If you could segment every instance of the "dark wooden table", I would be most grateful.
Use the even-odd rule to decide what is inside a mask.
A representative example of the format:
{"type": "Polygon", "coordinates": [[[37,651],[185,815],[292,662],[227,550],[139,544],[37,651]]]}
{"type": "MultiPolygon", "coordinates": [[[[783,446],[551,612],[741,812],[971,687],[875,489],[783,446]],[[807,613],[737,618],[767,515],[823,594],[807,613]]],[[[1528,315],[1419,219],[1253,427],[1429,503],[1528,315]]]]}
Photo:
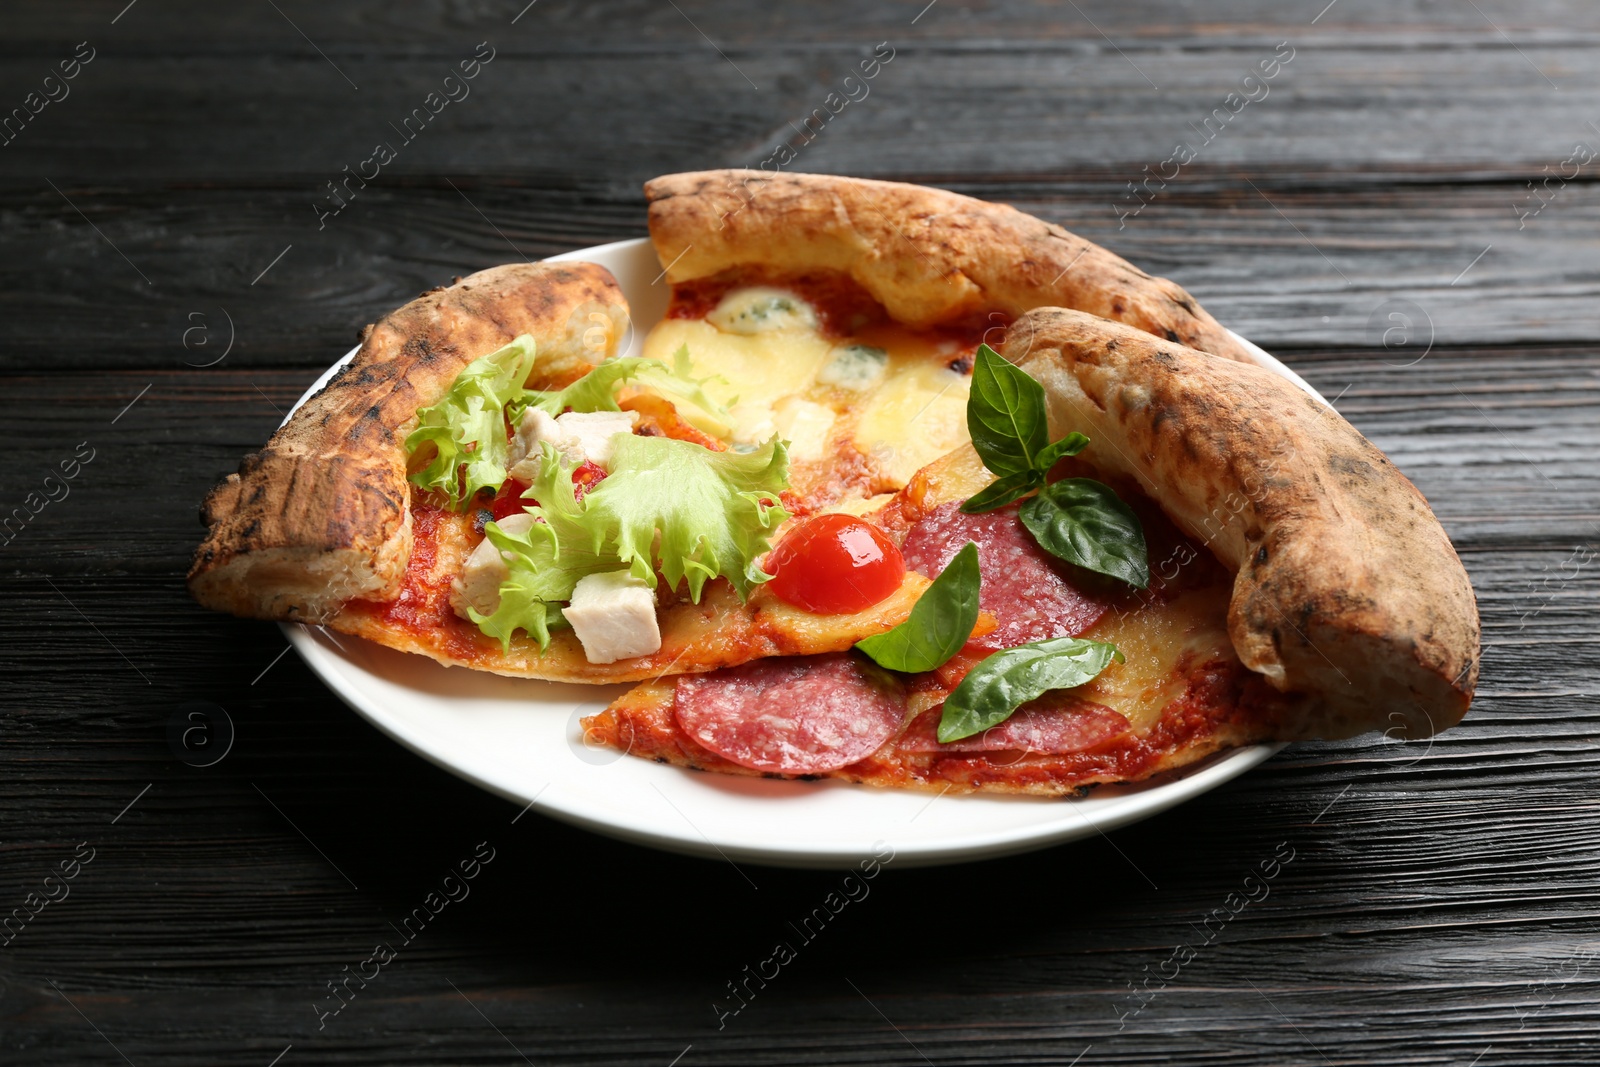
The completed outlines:
{"type": "Polygon", "coordinates": [[[1086,0],[1057,4],[498,0],[356,3],[69,0],[0,14],[0,304],[5,712],[0,724],[0,909],[23,908],[0,937],[0,1061],[9,1064],[1046,1064],[1548,1064],[1600,1060],[1600,820],[1596,533],[1600,500],[1600,8],[1586,0],[1086,0]],[[1074,229],[1191,288],[1221,320],[1283,357],[1394,459],[1431,499],[1471,572],[1485,623],[1482,686],[1468,721],[1431,742],[1304,744],[1184,808],[1102,838],[1003,861],[886,874],[722,1028],[713,1007],[840,875],[751,868],[753,887],[727,866],[626,846],[515,809],[403,750],[338,702],[285,647],[276,628],[201,612],[182,587],[200,499],[367,322],[425,288],[487,265],[645,233],[640,181],[671,170],[758,163],[789,142],[802,169],[921,180],[1008,202],[1074,229]],[[470,888],[335,1015],[331,990],[481,841],[493,853],[470,888]],[[880,43],[893,57],[811,141],[796,130],[880,43]],[[219,752],[223,708],[235,736],[223,759],[203,767],[168,730],[208,707],[219,752]],[[397,153],[336,215],[328,192],[381,141],[397,153]],[[397,127],[475,55],[478,75],[406,139],[397,127]],[[1291,854],[1248,901],[1245,876],[1291,854]]]}

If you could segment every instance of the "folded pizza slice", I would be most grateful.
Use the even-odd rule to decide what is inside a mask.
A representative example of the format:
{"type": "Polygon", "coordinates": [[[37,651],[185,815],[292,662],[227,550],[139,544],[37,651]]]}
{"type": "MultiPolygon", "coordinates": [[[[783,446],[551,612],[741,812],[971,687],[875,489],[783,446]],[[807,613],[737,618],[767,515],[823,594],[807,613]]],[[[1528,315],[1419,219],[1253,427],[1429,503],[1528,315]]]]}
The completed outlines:
{"type": "Polygon", "coordinates": [[[1016,321],[999,356],[983,350],[968,415],[974,440],[925,468],[872,519],[897,543],[906,565],[934,581],[905,624],[849,653],[768,660],[702,676],[646,682],[585,723],[588,739],[662,762],[726,773],[837,778],[880,786],[1061,795],[1094,783],[1135,781],[1192,763],[1220,749],[1257,741],[1347,737],[1375,728],[1399,737],[1423,737],[1460,721],[1476,683],[1479,631],[1472,591],[1460,562],[1422,496],[1383,454],[1333,411],[1269,370],[1217,359],[1078,311],[1039,308],[1016,321]]]}

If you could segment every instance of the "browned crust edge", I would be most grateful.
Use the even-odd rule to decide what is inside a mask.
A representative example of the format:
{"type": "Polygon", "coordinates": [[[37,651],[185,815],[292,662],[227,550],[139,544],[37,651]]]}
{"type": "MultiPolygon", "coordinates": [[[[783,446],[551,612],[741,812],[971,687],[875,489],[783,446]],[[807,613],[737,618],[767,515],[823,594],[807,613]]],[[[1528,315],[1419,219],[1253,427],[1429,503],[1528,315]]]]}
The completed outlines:
{"type": "Polygon", "coordinates": [[[1009,319],[1040,306],[1069,307],[1123,323],[1168,340],[1233,360],[1249,361],[1246,349],[1175,282],[1151,276],[1097,244],[1013,208],[921,185],[802,173],[769,173],[753,170],[715,170],[662,176],[645,183],[651,238],[669,281],[676,283],[714,275],[735,266],[758,266],[781,272],[827,269],[848,273],[902,323],[920,328],[997,311],[1009,319]]]}
{"type": "Polygon", "coordinates": [[[1280,691],[1302,693],[1280,739],[1349,737],[1375,728],[1409,737],[1428,736],[1461,720],[1471,702],[1479,669],[1480,623],[1469,577],[1425,498],[1387,457],[1338,414],[1277,374],[1257,366],[1225,362],[1081,312],[1049,308],[1032,311],[1014,324],[1000,353],[1039,380],[1047,393],[1052,436],[1075,430],[1088,434],[1095,465],[1136,478],[1188,535],[1206,546],[1236,574],[1228,630],[1241,661],[1280,691]]]}
{"type": "Polygon", "coordinates": [[[206,497],[200,517],[209,528],[194,557],[187,579],[193,597],[206,607],[254,618],[321,622],[351,598],[391,599],[398,594],[411,550],[409,499],[404,442],[418,408],[437,401],[467,363],[529,333],[538,345],[536,376],[560,375],[610,355],[626,327],[628,306],[613,276],[601,266],[584,263],[536,263],[494,267],[422,295],[368,328],[352,361],[206,497]]]}

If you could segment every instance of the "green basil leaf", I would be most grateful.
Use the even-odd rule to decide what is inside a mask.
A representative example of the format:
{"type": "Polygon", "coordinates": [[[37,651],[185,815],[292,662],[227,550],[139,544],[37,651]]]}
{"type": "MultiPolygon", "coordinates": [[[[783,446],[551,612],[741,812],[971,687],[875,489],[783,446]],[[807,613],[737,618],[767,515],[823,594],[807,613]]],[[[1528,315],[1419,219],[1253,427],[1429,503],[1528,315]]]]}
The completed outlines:
{"type": "Polygon", "coordinates": [[[968,514],[977,514],[993,510],[1010,503],[1043,485],[1043,476],[1036,471],[1029,469],[1001,478],[970,498],[961,505],[961,511],[968,514]]]}
{"type": "Polygon", "coordinates": [[[1142,589],[1149,585],[1148,553],[1141,525],[1133,511],[1107,486],[1095,480],[1078,478],[1053,482],[1021,506],[1020,519],[1042,547],[1062,559],[1098,573],[1109,575],[1142,589]]]}
{"type": "Polygon", "coordinates": [[[970,637],[978,617],[981,580],[977,546],[969,541],[921,595],[906,620],[889,631],[863,639],[855,646],[884,668],[910,673],[929,671],[941,666],[959,651],[970,637]]]}
{"type": "Polygon", "coordinates": [[[1006,361],[984,343],[977,350],[967,409],[967,422],[972,442],[984,464],[994,474],[1003,477],[1035,468],[1035,458],[1048,446],[1044,389],[1031,376],[1006,361]]]}
{"type": "Polygon", "coordinates": [[[1055,638],[996,652],[978,664],[946,699],[937,733],[938,741],[947,743],[977,734],[1005,721],[1023,704],[1051,690],[1079,686],[1097,677],[1112,661],[1123,662],[1123,657],[1113,644],[1077,638],[1055,638]]]}
{"type": "Polygon", "coordinates": [[[1072,432],[1061,439],[1050,444],[1036,457],[1035,468],[1041,475],[1047,474],[1050,469],[1060,458],[1078,455],[1089,443],[1089,438],[1080,433],[1072,432]]]}

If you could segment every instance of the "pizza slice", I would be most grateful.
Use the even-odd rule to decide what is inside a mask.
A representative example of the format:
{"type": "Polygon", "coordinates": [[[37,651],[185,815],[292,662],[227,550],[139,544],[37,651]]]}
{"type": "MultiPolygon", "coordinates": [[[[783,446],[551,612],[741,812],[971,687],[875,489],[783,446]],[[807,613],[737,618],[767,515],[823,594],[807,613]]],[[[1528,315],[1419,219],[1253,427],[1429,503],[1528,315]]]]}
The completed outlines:
{"type": "Polygon", "coordinates": [[[754,662],[712,674],[646,682],[584,722],[588,739],[649,759],[715,772],[845,780],[886,787],[1060,795],[1097,783],[1135,781],[1192,763],[1220,749],[1258,741],[1348,737],[1374,728],[1411,739],[1458,723],[1470,703],[1478,670],[1479,622],[1468,577],[1425,499],[1385,456],[1336,413],[1270,370],[1219,359],[1082,312],[1045,308],[1013,322],[999,357],[984,349],[968,415],[974,441],[927,467],[872,518],[894,538],[908,567],[935,581],[896,637],[864,640],[855,652],[754,662]],[[993,625],[975,627],[980,608],[993,625]]]}
{"type": "Polygon", "coordinates": [[[451,664],[522,677],[594,682],[634,681],[734,666],[762,658],[838,653],[906,621],[930,580],[914,569],[882,567],[876,585],[821,599],[793,592],[801,566],[774,580],[768,549],[801,533],[841,552],[889,553],[895,546],[859,515],[881,509],[926,464],[967,440],[965,409],[976,350],[1030,305],[1074,302],[1233,357],[1237,343],[1173,284],[1146,276],[1105,251],[1014,210],[922,187],[803,175],[770,181],[756,197],[752,175],[730,172],[662,178],[647,187],[652,237],[674,291],[666,319],[649,330],[640,357],[617,356],[629,320],[625,299],[607,271],[590,264],[522,264],[493,268],[424,295],[368,329],[354,358],[206,500],[207,533],[188,577],[201,604],[246,616],[312,622],[451,664]],[[752,196],[732,215],[718,207],[730,181],[752,196]]]}
{"type": "Polygon", "coordinates": [[[582,681],[620,681],[741,662],[756,656],[840,649],[901,619],[925,582],[914,574],[861,613],[824,615],[802,611],[762,594],[756,561],[790,508],[805,504],[787,490],[785,447],[774,435],[750,450],[734,451],[681,418],[673,401],[700,398],[709,419],[721,411],[684,372],[652,361],[613,358],[627,325],[626,303],[609,272],[588,263],[496,267],[425,295],[369,329],[355,358],[207,498],[202,517],[210,528],[190,570],[190,589],[202,604],[246,616],[316,623],[445,662],[509,675],[582,681]]]}

